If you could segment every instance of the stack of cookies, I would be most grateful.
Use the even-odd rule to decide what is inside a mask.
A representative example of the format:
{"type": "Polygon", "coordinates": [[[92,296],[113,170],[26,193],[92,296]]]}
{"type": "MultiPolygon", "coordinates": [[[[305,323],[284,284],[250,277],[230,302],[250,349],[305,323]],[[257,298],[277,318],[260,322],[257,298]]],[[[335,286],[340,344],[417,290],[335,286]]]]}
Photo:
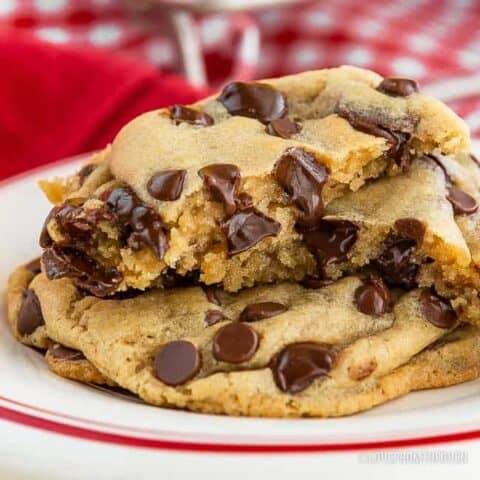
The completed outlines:
{"type": "Polygon", "coordinates": [[[444,105],[420,92],[415,80],[385,77],[349,66],[251,83],[232,82],[220,94],[190,106],[177,105],[142,115],[124,127],[111,146],[93,156],[90,162],[69,178],[40,182],[53,206],[40,233],[42,259],[17,268],[9,283],[9,321],[18,341],[46,350],[46,361],[53,372],[75,380],[123,387],[151,404],[203,412],[259,416],[339,416],[361,411],[414,390],[447,386],[476,378],[480,373],[480,167],[471,152],[466,124],[444,105]]]}

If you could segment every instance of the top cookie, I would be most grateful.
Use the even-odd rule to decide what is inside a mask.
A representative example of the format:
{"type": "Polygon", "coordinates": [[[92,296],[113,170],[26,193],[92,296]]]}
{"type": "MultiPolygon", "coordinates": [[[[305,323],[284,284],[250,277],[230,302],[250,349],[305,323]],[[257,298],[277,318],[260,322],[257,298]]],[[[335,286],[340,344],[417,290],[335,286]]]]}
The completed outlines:
{"type": "MultiPolygon", "coordinates": [[[[166,272],[184,276],[193,274],[206,284],[223,283],[225,289],[232,291],[257,283],[301,279],[308,275],[318,275],[318,262],[304,245],[304,232],[319,228],[326,205],[350,191],[357,191],[365,181],[386,174],[393,175],[409,169],[414,158],[427,153],[453,154],[469,149],[468,130],[463,122],[443,104],[418,92],[416,83],[407,79],[383,79],[374,73],[350,67],[340,67],[249,84],[235,83],[227,86],[221,94],[190,107],[176,106],[142,115],[124,128],[91,175],[67,182],[67,203],[51,212],[42,236],[42,245],[47,248],[43,262],[51,279],[68,276],[95,295],[106,296],[116,291],[164,284],[166,272]]],[[[56,183],[44,185],[50,194],[56,183]]]]}

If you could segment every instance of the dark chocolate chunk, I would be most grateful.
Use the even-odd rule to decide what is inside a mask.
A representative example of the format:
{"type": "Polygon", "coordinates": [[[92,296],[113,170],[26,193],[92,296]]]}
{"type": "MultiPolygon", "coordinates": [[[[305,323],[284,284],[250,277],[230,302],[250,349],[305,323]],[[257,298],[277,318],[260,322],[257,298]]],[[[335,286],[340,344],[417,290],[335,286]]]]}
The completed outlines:
{"type": "Polygon", "coordinates": [[[449,189],[448,188],[447,198],[451,203],[454,210],[455,214],[459,215],[462,214],[470,214],[475,213],[478,209],[478,204],[472,196],[465,192],[451,185],[449,189]]]}
{"type": "Polygon", "coordinates": [[[288,308],[281,303],[271,302],[260,302],[262,303],[251,304],[244,308],[240,315],[239,320],[245,322],[254,322],[259,320],[268,318],[276,316],[288,310],[288,308]]]}
{"type": "Polygon", "coordinates": [[[70,278],[78,287],[87,291],[93,295],[99,297],[105,297],[115,292],[122,280],[122,274],[114,268],[106,268],[92,258],[82,252],[70,247],[63,247],[56,245],[45,250],[42,256],[42,260],[47,277],[51,280],[66,277],[70,278]]]}
{"type": "Polygon", "coordinates": [[[355,297],[357,309],[364,314],[378,316],[383,315],[385,312],[390,311],[392,301],[388,287],[385,284],[380,278],[372,276],[365,281],[364,284],[357,288],[355,292],[355,297]]]}
{"type": "Polygon", "coordinates": [[[66,347],[58,343],[50,342],[48,349],[48,353],[54,358],[58,360],[73,361],[77,361],[86,359],[83,353],[77,350],[66,347]]]}
{"type": "Polygon", "coordinates": [[[170,116],[173,122],[177,125],[183,122],[193,125],[202,126],[210,126],[214,124],[214,120],[211,116],[204,112],[199,111],[192,108],[183,106],[178,104],[169,107],[170,116]]]}
{"type": "Polygon", "coordinates": [[[116,216],[120,226],[123,230],[127,245],[135,251],[139,250],[144,246],[149,246],[153,251],[157,258],[162,259],[168,247],[168,243],[161,219],[155,210],[143,203],[131,189],[127,187],[119,187],[110,192],[106,202],[110,209],[116,216]]]}
{"type": "Polygon", "coordinates": [[[377,90],[382,93],[392,96],[397,97],[405,97],[410,95],[419,91],[418,83],[414,80],[406,78],[396,77],[387,77],[377,86],[377,90]]]}
{"type": "Polygon", "coordinates": [[[209,302],[219,306],[221,305],[220,299],[219,299],[217,294],[220,289],[218,286],[214,285],[201,285],[202,288],[209,302]]]}
{"type": "Polygon", "coordinates": [[[282,226],[277,222],[254,208],[248,208],[244,210],[236,212],[229,220],[221,226],[227,238],[228,246],[228,255],[232,256],[248,249],[255,245],[264,238],[270,236],[277,236],[282,226]]]}
{"type": "Polygon", "coordinates": [[[25,267],[25,268],[35,275],[39,274],[41,271],[41,258],[39,257],[26,264],[25,267]]]}
{"type": "Polygon", "coordinates": [[[83,185],[85,181],[93,172],[99,166],[96,164],[85,164],[79,171],[77,175],[79,176],[80,184],[81,185],[83,185]]]}
{"type": "Polygon", "coordinates": [[[252,83],[234,82],[225,87],[218,99],[230,114],[254,118],[265,124],[277,119],[282,118],[287,114],[288,110],[286,99],[283,94],[271,86],[266,84],[258,83],[252,83]]]}
{"type": "Polygon", "coordinates": [[[377,123],[374,119],[349,111],[338,111],[338,115],[347,120],[353,128],[367,134],[384,138],[391,144],[391,146],[388,152],[388,156],[394,160],[400,168],[404,169],[410,166],[413,159],[408,150],[408,143],[410,139],[410,134],[398,131],[392,131],[377,123]]]}
{"type": "Polygon", "coordinates": [[[39,300],[35,292],[29,289],[24,292],[24,298],[18,314],[17,329],[18,333],[23,336],[33,334],[37,328],[45,324],[39,300]]]}
{"type": "Polygon", "coordinates": [[[177,386],[185,383],[196,375],[200,368],[200,356],[196,347],[190,342],[182,340],[177,340],[164,344],[155,355],[154,364],[155,373],[158,379],[164,383],[171,386],[177,386]]]}
{"type": "Polygon", "coordinates": [[[297,221],[298,225],[304,228],[309,228],[315,226],[321,218],[323,214],[323,209],[322,190],[328,178],[328,173],[325,167],[317,162],[314,155],[300,148],[288,148],[283,155],[278,159],[274,167],[273,173],[277,181],[287,193],[293,202],[302,212],[297,221]]]}
{"type": "Polygon", "coordinates": [[[218,330],[213,339],[213,354],[216,360],[237,364],[244,362],[250,359],[258,349],[259,341],[258,335],[255,330],[245,323],[237,322],[231,322],[218,330]]]}
{"type": "Polygon", "coordinates": [[[324,377],[330,372],[335,360],[335,352],[331,346],[312,342],[291,343],[272,359],[271,366],[275,382],[279,389],[283,392],[294,394],[302,391],[311,385],[314,380],[324,377]]]}
{"type": "Polygon", "coordinates": [[[83,199],[77,199],[77,201],[66,203],[60,206],[53,217],[64,235],[73,243],[75,242],[90,243],[92,235],[99,221],[104,220],[108,221],[112,219],[111,215],[104,209],[99,208],[95,209],[82,209],[83,199]]]}
{"type": "Polygon", "coordinates": [[[393,285],[401,286],[409,289],[416,287],[416,278],[418,273],[419,267],[413,260],[413,255],[417,245],[416,241],[411,239],[392,234],[384,241],[384,250],[380,256],[371,263],[382,273],[384,280],[393,285]]]}
{"type": "Polygon", "coordinates": [[[218,310],[208,310],[206,313],[205,317],[205,321],[208,326],[209,326],[213,325],[222,321],[226,318],[222,312],[218,310]]]}
{"type": "Polygon", "coordinates": [[[150,195],[157,200],[166,201],[173,201],[178,199],[182,192],[186,174],[186,170],[169,170],[156,173],[150,179],[147,185],[147,189],[150,195]]]}
{"type": "Polygon", "coordinates": [[[236,201],[237,192],[241,177],[240,172],[237,166],[232,164],[212,164],[201,169],[198,173],[202,179],[206,187],[214,198],[218,201],[223,202],[226,214],[231,217],[236,210],[236,201]]]}
{"type": "Polygon", "coordinates": [[[317,258],[320,268],[333,263],[340,262],[346,259],[348,253],[355,243],[357,239],[357,235],[358,227],[351,222],[342,220],[322,220],[317,223],[316,229],[303,232],[303,238],[309,251],[317,258]]]}
{"type": "Polygon", "coordinates": [[[414,240],[418,246],[422,244],[423,240],[426,230],[425,225],[421,221],[414,218],[406,217],[395,221],[394,227],[396,231],[400,236],[414,240]]]}
{"type": "Polygon", "coordinates": [[[282,118],[273,120],[267,124],[265,131],[272,136],[277,136],[282,138],[287,139],[300,132],[301,130],[301,125],[286,118],[282,118]]]}
{"type": "Polygon", "coordinates": [[[448,329],[454,327],[457,321],[457,315],[455,311],[448,300],[438,295],[433,290],[423,290],[420,296],[422,310],[427,320],[438,328],[448,329]]]}

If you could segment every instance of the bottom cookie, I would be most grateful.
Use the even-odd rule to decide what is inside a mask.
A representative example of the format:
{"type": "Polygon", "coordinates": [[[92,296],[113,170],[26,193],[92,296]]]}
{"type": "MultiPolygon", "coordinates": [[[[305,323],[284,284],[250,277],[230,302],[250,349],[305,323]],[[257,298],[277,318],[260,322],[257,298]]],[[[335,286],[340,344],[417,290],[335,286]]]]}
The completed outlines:
{"type": "MultiPolygon", "coordinates": [[[[374,382],[366,382],[349,389],[328,392],[324,397],[323,416],[338,416],[350,414],[373,407],[415,391],[450,386],[475,379],[480,376],[480,328],[464,325],[447,335],[414,357],[406,364],[374,382]]],[[[51,346],[46,355],[48,366],[55,373],[65,378],[85,383],[93,383],[101,385],[115,386],[115,383],[105,378],[80,352],[53,343],[53,354],[51,346]]],[[[208,408],[198,405],[200,411],[214,413],[223,412],[222,408],[208,408]]]]}
{"type": "Polygon", "coordinates": [[[62,377],[84,383],[94,383],[99,385],[116,386],[115,382],[108,379],[101,374],[95,366],[89,361],[85,357],[80,351],[71,349],[54,342],[50,342],[49,346],[45,354],[45,359],[49,369],[54,373],[62,377]]]}
{"type": "MultiPolygon", "coordinates": [[[[274,417],[323,417],[347,415],[365,410],[414,390],[446,386],[476,378],[479,374],[480,356],[480,332],[474,327],[460,326],[453,311],[441,298],[426,290],[414,290],[392,295],[392,305],[381,314],[363,313],[355,299],[374,287],[363,278],[352,276],[314,291],[294,284],[283,284],[254,288],[235,295],[218,292],[216,297],[198,287],[149,291],[130,299],[106,300],[83,296],[68,279],[52,281],[39,274],[29,287],[36,293],[41,304],[48,335],[56,341],[81,351],[103,375],[152,404],[201,412],[274,417]]],[[[387,295],[381,288],[377,293],[387,295]]]]}

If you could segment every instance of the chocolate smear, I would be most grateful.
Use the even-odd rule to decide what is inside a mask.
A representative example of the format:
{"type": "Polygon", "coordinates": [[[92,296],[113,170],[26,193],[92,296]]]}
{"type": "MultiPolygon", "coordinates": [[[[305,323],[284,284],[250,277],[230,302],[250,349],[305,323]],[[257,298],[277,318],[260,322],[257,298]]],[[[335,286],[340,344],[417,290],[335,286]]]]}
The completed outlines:
{"type": "Polygon", "coordinates": [[[42,260],[47,277],[51,280],[67,277],[71,279],[78,287],[87,291],[93,295],[99,297],[105,297],[115,292],[122,280],[122,274],[114,268],[106,268],[92,258],[80,251],[70,247],[63,247],[56,245],[45,250],[42,256],[42,260]]]}
{"type": "Polygon", "coordinates": [[[17,324],[17,330],[19,334],[23,336],[32,334],[41,326],[45,324],[39,300],[36,294],[33,290],[29,289],[24,292],[24,296],[22,304],[19,310],[17,324]]]}

